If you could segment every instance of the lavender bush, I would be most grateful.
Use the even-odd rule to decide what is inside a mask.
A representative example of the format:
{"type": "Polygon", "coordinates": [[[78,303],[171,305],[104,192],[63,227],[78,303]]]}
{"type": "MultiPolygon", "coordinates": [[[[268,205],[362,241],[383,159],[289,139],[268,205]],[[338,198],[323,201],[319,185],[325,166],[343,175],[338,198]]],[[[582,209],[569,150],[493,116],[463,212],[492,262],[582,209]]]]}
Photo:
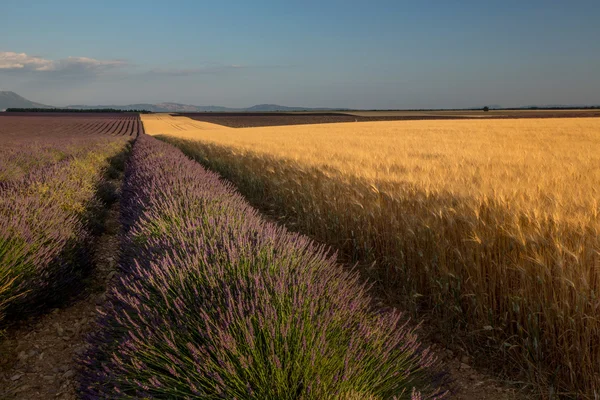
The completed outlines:
{"type": "Polygon", "coordinates": [[[171,146],[143,134],[137,140],[126,170],[122,208],[123,235],[120,277],[103,310],[98,332],[89,338],[91,348],[82,361],[81,394],[83,398],[330,399],[428,398],[435,395],[430,369],[434,361],[428,350],[421,347],[414,332],[395,311],[373,312],[364,286],[358,282],[358,277],[336,265],[335,257],[303,236],[291,233],[261,218],[233,188],[171,146]]]}

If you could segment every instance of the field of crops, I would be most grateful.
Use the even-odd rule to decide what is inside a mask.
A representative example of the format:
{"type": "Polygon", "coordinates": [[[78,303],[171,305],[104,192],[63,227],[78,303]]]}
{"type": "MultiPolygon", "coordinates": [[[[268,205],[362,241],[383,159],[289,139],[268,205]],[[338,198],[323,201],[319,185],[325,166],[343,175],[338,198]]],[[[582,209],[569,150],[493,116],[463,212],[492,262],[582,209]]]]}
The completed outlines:
{"type": "MultiPolygon", "coordinates": [[[[440,365],[398,308],[428,319],[428,325],[450,341],[460,341],[475,355],[505,369],[506,376],[537,384],[539,392],[590,398],[600,389],[600,323],[597,319],[600,285],[600,194],[596,184],[600,179],[600,126],[597,119],[450,120],[350,123],[236,129],[180,116],[142,115],[114,114],[100,114],[0,116],[0,326],[10,337],[15,321],[59,307],[74,292],[86,292],[86,276],[96,263],[90,253],[107,199],[102,191],[107,179],[123,179],[122,188],[108,196],[119,203],[114,253],[105,256],[116,260],[106,294],[93,307],[99,306],[90,336],[80,336],[82,350],[68,362],[80,365],[70,376],[78,398],[262,398],[343,399],[440,398],[448,386],[440,365]],[[127,158],[124,173],[115,171],[114,160],[127,158]],[[268,213],[268,221],[250,203],[268,213]],[[351,271],[341,263],[359,266],[351,271]]],[[[0,357],[0,385],[8,381],[18,394],[23,373],[4,373],[5,363],[0,357]]],[[[19,349],[17,360],[30,354],[19,349]]]]}
{"type": "Polygon", "coordinates": [[[421,343],[407,316],[395,310],[376,308],[360,275],[341,267],[331,249],[264,219],[233,187],[170,145],[143,134],[139,121],[129,116],[4,116],[0,118],[0,139],[5,145],[0,151],[0,328],[8,329],[5,340],[14,340],[14,322],[32,316],[51,326],[32,329],[12,356],[0,337],[0,398],[45,398],[52,394],[64,395],[69,380],[76,382],[70,398],[130,398],[415,399],[437,399],[444,398],[447,384],[433,353],[421,343]],[[36,371],[26,365],[43,359],[45,352],[26,343],[48,331],[61,344],[75,328],[61,326],[53,316],[79,308],[63,303],[76,292],[84,295],[79,302],[95,304],[86,294],[87,275],[95,266],[90,250],[98,238],[93,226],[105,206],[102,191],[105,180],[121,177],[121,172],[113,172],[113,160],[127,157],[122,186],[116,193],[120,211],[120,250],[108,256],[118,259],[118,268],[106,278],[110,286],[92,315],[71,316],[73,321],[90,320],[92,335],[82,337],[79,353],[51,352],[74,358],[60,361],[65,367],[54,378],[59,360],[45,360],[46,370],[36,371]]]}
{"type": "Polygon", "coordinates": [[[142,129],[138,116],[106,116],[99,118],[92,116],[65,117],[15,116],[3,115],[0,119],[0,195],[0,314],[22,315],[34,312],[41,306],[48,307],[53,299],[60,300],[62,291],[74,284],[84,271],[86,262],[85,245],[89,238],[89,213],[96,205],[95,192],[108,165],[108,160],[122,151],[130,136],[136,136],[142,129]]]}
{"type": "Polygon", "coordinates": [[[79,113],[68,115],[57,113],[0,113],[0,134],[4,138],[9,137],[24,140],[32,135],[37,136],[53,136],[57,135],[62,137],[72,134],[99,134],[135,136],[143,132],[143,126],[137,114],[124,113],[120,114],[105,114],[79,113]]]}
{"type": "Polygon", "coordinates": [[[449,338],[460,337],[474,349],[502,360],[525,380],[537,383],[543,392],[591,397],[600,391],[600,325],[598,318],[600,283],[600,152],[600,121],[596,119],[546,119],[382,122],[233,129],[178,117],[143,116],[146,131],[182,148],[187,153],[232,181],[250,200],[295,229],[336,247],[346,259],[365,265],[364,270],[378,279],[389,298],[402,299],[402,304],[420,315],[427,314],[449,338]]]}
{"type": "Polygon", "coordinates": [[[110,159],[122,152],[129,139],[142,130],[139,118],[134,116],[76,117],[0,116],[0,222],[0,330],[2,326],[2,316],[23,317],[61,301],[66,291],[74,289],[89,266],[89,256],[86,252],[94,219],[94,213],[100,206],[96,193],[110,164],[110,159]]]}
{"type": "Polygon", "coordinates": [[[568,110],[545,110],[491,110],[487,112],[480,110],[460,110],[448,111],[444,110],[416,111],[386,111],[382,110],[370,111],[356,111],[278,112],[212,112],[178,113],[173,115],[186,117],[199,121],[217,124],[229,127],[240,128],[268,126],[280,126],[310,124],[339,123],[346,122],[358,122],[424,120],[477,119],[512,119],[535,118],[566,118],[600,117],[600,110],[596,109],[568,110]]]}

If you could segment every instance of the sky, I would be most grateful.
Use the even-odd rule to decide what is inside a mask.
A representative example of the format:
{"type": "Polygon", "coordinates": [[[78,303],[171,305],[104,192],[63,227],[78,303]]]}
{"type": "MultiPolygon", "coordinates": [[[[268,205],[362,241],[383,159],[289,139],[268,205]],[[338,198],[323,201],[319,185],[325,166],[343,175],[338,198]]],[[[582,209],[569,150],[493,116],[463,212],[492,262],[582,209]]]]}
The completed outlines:
{"type": "Polygon", "coordinates": [[[600,1],[452,1],[349,1],[180,1],[158,2],[133,0],[96,2],[63,0],[45,1],[2,0],[0,15],[0,90],[11,90],[31,100],[54,106],[174,102],[198,105],[245,107],[266,102],[289,106],[381,109],[460,108],[488,105],[515,106],[559,104],[600,104],[600,1]]]}

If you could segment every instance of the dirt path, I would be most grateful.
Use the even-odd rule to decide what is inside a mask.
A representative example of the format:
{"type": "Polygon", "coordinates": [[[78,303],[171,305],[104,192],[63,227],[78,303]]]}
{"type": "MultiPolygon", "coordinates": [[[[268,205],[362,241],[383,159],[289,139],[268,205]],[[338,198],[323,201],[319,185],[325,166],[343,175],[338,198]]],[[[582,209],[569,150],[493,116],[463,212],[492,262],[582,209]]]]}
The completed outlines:
{"type": "Polygon", "coordinates": [[[76,363],[74,359],[86,350],[85,338],[92,328],[97,314],[96,310],[103,301],[108,283],[114,274],[118,254],[119,206],[116,202],[110,209],[105,220],[105,232],[100,236],[95,238],[94,259],[96,267],[86,285],[85,291],[77,301],[61,309],[56,309],[46,315],[24,322],[8,331],[7,338],[0,343],[0,399],[76,399],[76,363]]]}
{"type": "Polygon", "coordinates": [[[521,389],[516,389],[497,379],[472,367],[472,360],[469,356],[444,348],[437,343],[432,346],[436,353],[443,369],[447,371],[452,382],[452,392],[449,399],[466,400],[527,400],[533,398],[531,394],[521,389]]]}

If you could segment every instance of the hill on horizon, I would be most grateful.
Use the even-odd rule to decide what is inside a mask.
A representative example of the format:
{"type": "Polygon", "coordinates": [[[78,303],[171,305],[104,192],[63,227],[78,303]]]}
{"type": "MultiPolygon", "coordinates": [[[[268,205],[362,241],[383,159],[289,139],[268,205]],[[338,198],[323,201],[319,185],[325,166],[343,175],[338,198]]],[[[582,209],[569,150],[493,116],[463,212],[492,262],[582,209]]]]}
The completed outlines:
{"type": "Polygon", "coordinates": [[[233,108],[221,106],[200,106],[170,102],[166,102],[154,104],[148,103],[142,103],[123,105],[69,105],[65,107],[59,107],[47,105],[31,101],[23,97],[12,91],[0,91],[0,112],[9,108],[47,108],[88,109],[106,109],[129,110],[146,110],[154,112],[256,112],[279,111],[317,111],[340,110],[343,109],[327,108],[290,107],[273,104],[260,104],[245,108],[233,108]]]}
{"type": "Polygon", "coordinates": [[[273,104],[261,104],[243,108],[233,108],[221,106],[199,106],[179,103],[167,102],[153,104],[143,103],[124,105],[70,105],[65,108],[80,109],[99,109],[108,108],[121,110],[142,109],[154,112],[257,112],[280,111],[322,111],[343,110],[338,108],[320,108],[298,107],[290,107],[273,104]]]}
{"type": "Polygon", "coordinates": [[[10,108],[52,108],[54,107],[31,101],[21,96],[14,92],[10,91],[0,91],[0,111],[10,108]]]}

